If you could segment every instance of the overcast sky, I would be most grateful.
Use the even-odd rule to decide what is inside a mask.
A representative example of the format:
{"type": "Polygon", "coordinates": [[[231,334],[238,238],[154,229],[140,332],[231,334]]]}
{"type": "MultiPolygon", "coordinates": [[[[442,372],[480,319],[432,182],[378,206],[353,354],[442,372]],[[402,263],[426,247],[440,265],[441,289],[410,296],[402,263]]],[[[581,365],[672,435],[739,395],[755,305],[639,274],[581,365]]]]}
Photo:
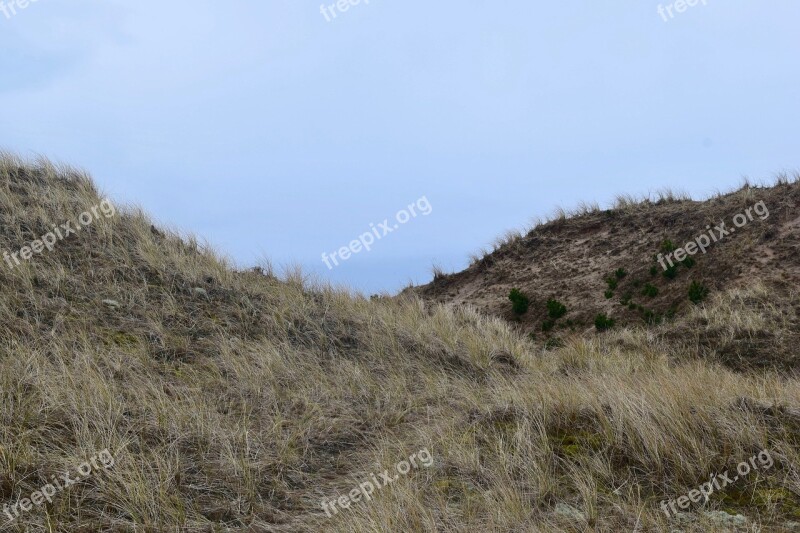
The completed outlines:
{"type": "Polygon", "coordinates": [[[432,263],[452,271],[466,267],[467,255],[508,229],[522,227],[533,217],[586,200],[607,204],[618,193],[643,193],[667,186],[701,196],[736,186],[742,177],[769,178],[777,172],[800,168],[800,4],[795,0],[709,0],[678,12],[680,6],[648,0],[612,2],[582,1],[370,0],[341,11],[303,0],[256,0],[141,2],[113,0],[40,0],[22,9],[6,0],[0,13],[0,147],[28,156],[39,154],[89,170],[102,190],[120,203],[139,204],[163,225],[200,236],[244,268],[270,258],[275,264],[301,264],[307,271],[368,293],[397,290],[410,281],[428,282],[432,263]],[[393,231],[329,271],[321,259],[387,220],[393,231]],[[432,210],[394,228],[396,212],[425,196],[432,210]]]}

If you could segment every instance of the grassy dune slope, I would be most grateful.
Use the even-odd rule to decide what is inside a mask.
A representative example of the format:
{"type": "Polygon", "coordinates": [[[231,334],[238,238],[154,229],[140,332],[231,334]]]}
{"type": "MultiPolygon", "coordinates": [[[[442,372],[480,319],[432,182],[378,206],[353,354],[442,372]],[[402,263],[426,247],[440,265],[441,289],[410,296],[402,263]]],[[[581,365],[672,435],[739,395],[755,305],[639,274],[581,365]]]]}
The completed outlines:
{"type": "MultiPolygon", "coordinates": [[[[771,293],[784,296],[800,282],[800,174],[790,177],[782,174],[772,187],[747,184],[735,192],[717,195],[702,202],[663,193],[648,199],[620,198],[613,209],[602,210],[594,206],[584,206],[570,216],[562,210],[553,219],[525,233],[499,240],[494,250],[476,258],[467,270],[449,275],[439,273],[431,283],[407,290],[433,302],[469,303],[485,313],[516,321],[522,331],[534,335],[539,341],[561,339],[575,332],[583,334],[593,330],[595,317],[601,313],[613,318],[618,326],[657,323],[676,315],[681,317],[692,306],[687,293],[693,281],[716,292],[763,282],[771,293]],[[666,257],[669,247],[683,247],[694,240],[695,247],[684,264],[674,260],[675,272],[664,272],[670,266],[666,257]],[[530,298],[530,311],[516,318],[508,297],[512,287],[520,290],[530,298]],[[569,309],[564,317],[549,325],[546,302],[553,297],[569,309]],[[706,253],[697,250],[697,239],[701,239],[706,253]]],[[[796,354],[791,350],[782,350],[777,354],[763,354],[768,360],[791,360],[796,354]]],[[[788,311],[796,315],[797,307],[788,311]]]]}
{"type": "MultiPolygon", "coordinates": [[[[13,269],[0,262],[0,498],[10,506],[106,448],[115,456],[115,466],[87,477],[2,527],[12,531],[615,531],[719,530],[726,521],[746,520],[755,530],[774,531],[800,520],[800,386],[796,378],[774,372],[740,372],[708,359],[688,337],[684,349],[666,340],[672,328],[714,328],[714,335],[739,335],[760,312],[767,288],[756,286],[717,295],[680,321],[659,330],[625,329],[595,338],[573,338],[561,349],[543,352],[498,318],[487,317],[470,308],[430,304],[411,297],[369,300],[305,282],[299,275],[279,279],[265,271],[237,271],[202,245],[154,227],[141,211],[119,206],[113,218],[102,218],[13,269]],[[671,522],[658,507],[659,500],[677,497],[766,448],[775,462],[770,470],[754,473],[671,522]],[[431,452],[433,466],[416,469],[328,519],[319,502],[347,494],[354,486],[424,448],[431,452]]],[[[102,200],[86,176],[42,162],[26,164],[6,155],[0,162],[0,250],[15,251],[102,200]]],[[[777,338],[792,334],[796,324],[788,320],[764,324],[777,338]]]]}

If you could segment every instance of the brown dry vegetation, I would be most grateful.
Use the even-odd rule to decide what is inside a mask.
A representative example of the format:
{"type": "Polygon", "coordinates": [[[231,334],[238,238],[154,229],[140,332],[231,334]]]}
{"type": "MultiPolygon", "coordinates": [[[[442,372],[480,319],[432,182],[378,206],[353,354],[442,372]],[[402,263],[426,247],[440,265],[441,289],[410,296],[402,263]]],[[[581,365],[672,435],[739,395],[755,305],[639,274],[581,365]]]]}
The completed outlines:
{"type": "MultiPolygon", "coordinates": [[[[634,326],[599,336],[571,336],[560,349],[545,351],[502,320],[466,306],[440,305],[409,296],[368,300],[291,275],[280,279],[267,270],[239,271],[195,241],[155,228],[140,210],[118,207],[118,216],[100,221],[13,270],[0,262],[0,395],[0,498],[9,505],[41,488],[54,473],[69,470],[107,447],[117,460],[113,468],[73,486],[4,527],[10,531],[659,531],[721,531],[726,517],[743,514],[750,530],[781,531],[800,521],[800,382],[790,372],[731,365],[712,347],[722,338],[730,343],[729,357],[747,358],[747,341],[792,347],[797,331],[795,287],[776,299],[767,284],[716,292],[705,303],[654,329],[634,326]],[[771,470],[755,473],[671,522],[657,507],[660,500],[681,495],[766,448],[776,462],[771,470]],[[320,498],[332,499],[424,447],[433,455],[433,467],[417,469],[330,519],[320,508],[320,498]],[[102,304],[115,299],[119,309],[102,304]]],[[[0,162],[0,248],[12,252],[100,201],[97,190],[82,173],[5,156],[0,162]]]]}
{"type": "Polygon", "coordinates": [[[778,340],[781,351],[763,355],[780,366],[796,362],[796,353],[789,349],[797,344],[800,302],[786,299],[800,283],[800,173],[792,178],[781,174],[773,187],[746,184],[734,193],[720,194],[706,201],[695,201],[663,190],[653,198],[638,200],[629,196],[619,197],[614,208],[606,210],[584,205],[571,214],[563,210],[525,234],[511,234],[496,244],[494,250],[473,258],[473,263],[465,271],[449,275],[439,274],[430,284],[406,290],[431,302],[471,304],[483,312],[515,322],[520,331],[532,334],[538,341],[562,339],[574,334],[586,334],[594,330],[594,319],[600,312],[614,318],[617,326],[655,324],[676,316],[684,316],[692,306],[687,294],[692,281],[704,285],[712,293],[750,286],[756,281],[766,285],[770,299],[782,300],[774,305],[793,325],[794,338],[778,340]],[[667,240],[679,248],[721,223],[734,231],[709,247],[706,254],[693,255],[694,265],[679,265],[673,278],[666,277],[656,258],[667,240]],[[508,297],[512,288],[519,289],[530,298],[530,310],[520,317],[514,316],[508,297]],[[548,318],[546,303],[551,298],[564,303],[569,312],[545,331],[542,326],[548,318]],[[769,214],[764,219],[751,212],[753,220],[737,229],[731,219],[762,201],[769,214]],[[625,272],[621,278],[614,275],[620,268],[625,272]]]}

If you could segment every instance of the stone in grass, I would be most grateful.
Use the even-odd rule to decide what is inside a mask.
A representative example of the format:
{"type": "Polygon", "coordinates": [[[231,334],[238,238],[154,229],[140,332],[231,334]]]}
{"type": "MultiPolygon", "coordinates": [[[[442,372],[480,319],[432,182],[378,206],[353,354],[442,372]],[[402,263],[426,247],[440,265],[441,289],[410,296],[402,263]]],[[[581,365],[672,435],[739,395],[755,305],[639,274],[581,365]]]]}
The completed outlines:
{"type": "Polygon", "coordinates": [[[192,294],[196,296],[200,296],[206,298],[208,298],[208,294],[206,290],[203,288],[199,287],[195,287],[191,289],[192,294]]]}
{"type": "Polygon", "coordinates": [[[692,526],[697,520],[697,515],[683,512],[678,512],[677,514],[671,515],[669,520],[679,527],[670,530],[670,533],[686,533],[692,530],[692,526]],[[680,529],[685,527],[688,529],[680,529]]]}
{"type": "Polygon", "coordinates": [[[106,300],[102,300],[102,303],[108,307],[113,309],[117,309],[121,308],[121,304],[115,300],[109,299],[104,299],[106,300]]]}
{"type": "Polygon", "coordinates": [[[576,508],[566,504],[562,503],[558,503],[554,510],[556,514],[562,516],[571,520],[575,522],[586,522],[586,518],[584,514],[576,508]]]}
{"type": "Polygon", "coordinates": [[[731,528],[740,528],[745,527],[747,523],[747,519],[745,516],[738,514],[732,515],[724,511],[718,511],[709,511],[704,513],[707,518],[717,526],[731,528]]]}
{"type": "Polygon", "coordinates": [[[697,517],[693,513],[679,512],[670,518],[677,524],[681,526],[689,525],[697,521],[697,517]]]}

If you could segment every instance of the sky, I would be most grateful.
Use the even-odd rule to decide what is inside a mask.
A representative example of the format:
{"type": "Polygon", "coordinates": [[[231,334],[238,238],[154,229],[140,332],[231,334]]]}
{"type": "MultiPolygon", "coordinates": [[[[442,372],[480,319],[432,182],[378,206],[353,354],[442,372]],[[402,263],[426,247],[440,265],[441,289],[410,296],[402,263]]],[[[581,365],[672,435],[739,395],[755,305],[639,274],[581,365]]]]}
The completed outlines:
{"type": "Polygon", "coordinates": [[[28,157],[43,156],[87,170],[115,203],[140,206],[164,227],[200,237],[242,269],[270,262],[278,269],[299,265],[311,276],[367,294],[396,291],[409,284],[430,281],[432,264],[453,272],[467,267],[469,255],[510,229],[523,228],[533,218],[586,201],[606,206],[620,193],[642,195],[668,186],[700,198],[736,187],[743,177],[769,180],[778,172],[800,170],[800,33],[798,0],[700,0],[694,5],[646,0],[610,2],[563,0],[556,2],[456,0],[363,0],[356,5],[289,0],[131,2],[118,0],[39,0],[31,3],[3,0],[0,13],[0,148],[28,157]]]}

